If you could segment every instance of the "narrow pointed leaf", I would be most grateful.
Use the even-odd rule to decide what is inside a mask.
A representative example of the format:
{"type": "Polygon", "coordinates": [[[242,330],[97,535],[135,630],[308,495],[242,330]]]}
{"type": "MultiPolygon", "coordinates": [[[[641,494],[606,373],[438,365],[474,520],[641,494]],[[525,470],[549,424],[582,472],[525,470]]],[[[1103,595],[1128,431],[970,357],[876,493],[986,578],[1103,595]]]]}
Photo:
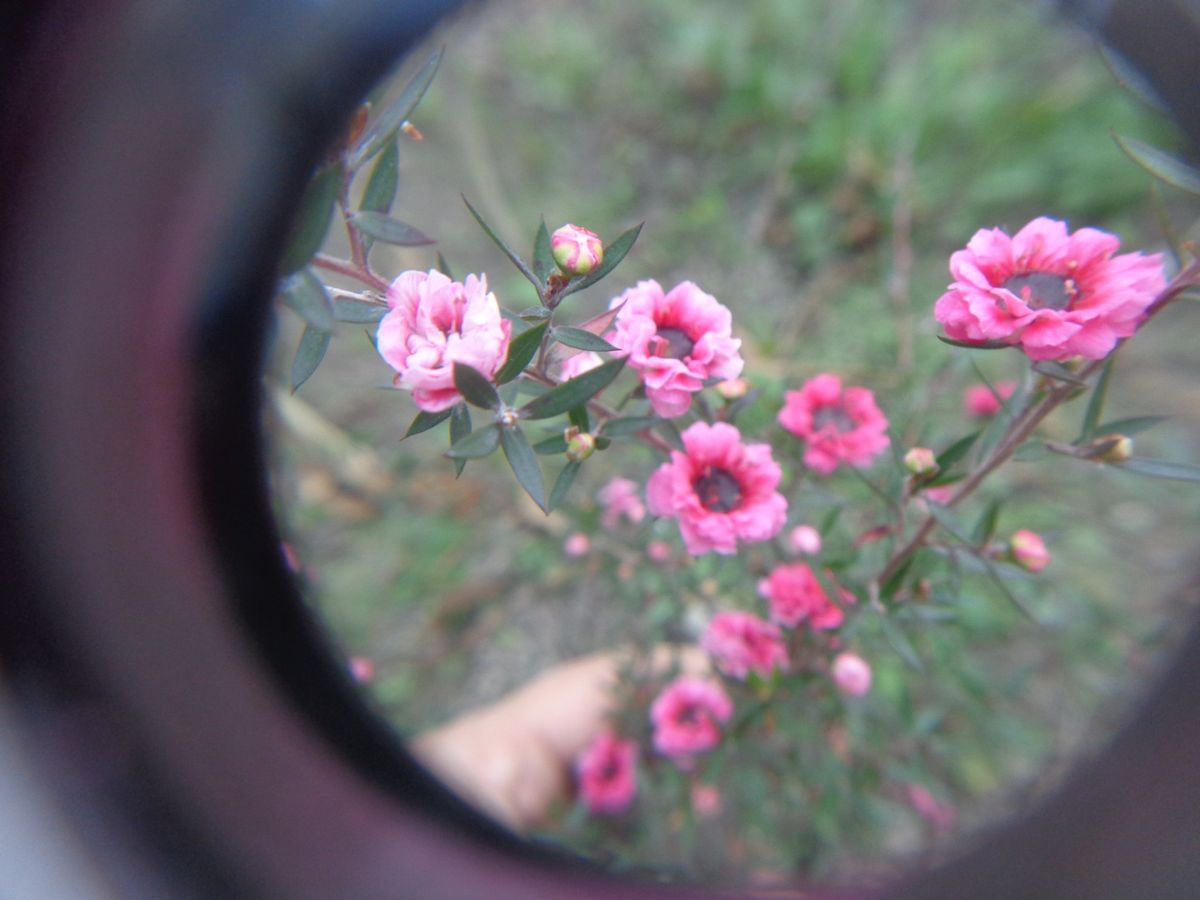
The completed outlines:
{"type": "Polygon", "coordinates": [[[1044,441],[1038,440],[1030,440],[1019,446],[1013,454],[1012,459],[1019,462],[1040,461],[1048,458],[1052,455],[1052,451],[1047,447],[1044,441]]]}
{"type": "Polygon", "coordinates": [[[1096,434],[1095,430],[1102,414],[1105,401],[1114,365],[1114,357],[1110,357],[1101,370],[1101,374],[1092,392],[1082,421],[1080,434],[1074,443],[1080,443],[1091,438],[1096,434]]]}
{"type": "Polygon", "coordinates": [[[1065,366],[1049,360],[1035,362],[1032,367],[1034,371],[1052,378],[1066,382],[1084,386],[1088,384],[1087,380],[1080,377],[1065,366]]]}
{"type": "Polygon", "coordinates": [[[510,341],[506,362],[497,373],[496,380],[497,384],[506,384],[520,375],[535,357],[541,344],[542,338],[548,326],[547,321],[524,330],[510,341]]]}
{"type": "Polygon", "coordinates": [[[349,220],[352,225],[363,234],[385,243],[402,246],[419,246],[433,244],[434,240],[412,226],[379,212],[364,211],[351,215],[349,220]]]}
{"type": "Polygon", "coordinates": [[[1163,479],[1193,482],[1200,482],[1200,466],[1191,465],[1141,458],[1133,458],[1122,463],[1110,465],[1112,468],[1163,479]]]}
{"type": "Polygon", "coordinates": [[[1200,196],[1200,171],[1169,154],[1137,139],[1122,136],[1114,133],[1113,138],[1125,154],[1136,164],[1158,180],[1191,194],[1200,196]]]}
{"type": "Polygon", "coordinates": [[[445,410],[440,412],[433,413],[425,411],[419,412],[410,425],[402,439],[402,440],[425,432],[432,429],[451,416],[451,410],[445,410]]]}
{"type": "Polygon", "coordinates": [[[982,564],[989,577],[1003,595],[1026,619],[1035,624],[1040,624],[1030,611],[1016,596],[1009,588],[995,564],[984,556],[980,555],[976,557],[982,564]]]}
{"type": "Polygon", "coordinates": [[[500,428],[500,442],[506,458],[518,481],[533,500],[544,511],[548,511],[542,474],[535,455],[521,428],[500,428]]]}
{"type": "Polygon", "coordinates": [[[936,339],[948,345],[970,349],[993,350],[1004,349],[1012,345],[997,341],[968,342],[952,339],[942,335],[938,335],[936,339]]]}
{"type": "Polygon", "coordinates": [[[1162,423],[1170,420],[1171,416],[1157,415],[1126,418],[1110,421],[1097,426],[1095,430],[1098,435],[1115,434],[1122,434],[1130,436],[1146,431],[1162,423]]]}
{"type": "Polygon", "coordinates": [[[336,321],[334,305],[324,285],[309,267],[305,267],[285,279],[282,284],[281,295],[284,303],[302,317],[306,323],[320,331],[332,332],[336,321]]]}
{"type": "Polygon", "coordinates": [[[601,432],[604,436],[613,437],[620,437],[638,434],[651,428],[660,420],[650,416],[638,416],[636,417],[626,417],[611,419],[604,423],[601,432]]]}
{"type": "MultiPolygon", "coordinates": [[[[452,446],[472,432],[472,422],[468,405],[464,402],[455,405],[451,410],[449,433],[449,439],[452,446]]],[[[455,459],[454,463],[456,470],[456,477],[460,476],[467,463],[467,459],[455,459]]]]}
{"type": "Polygon", "coordinates": [[[398,163],[399,157],[397,140],[393,137],[387,144],[385,150],[378,158],[373,167],[362,197],[360,211],[387,213],[390,209],[396,194],[399,178],[398,163]]]}
{"type": "MultiPolygon", "coordinates": [[[[581,323],[577,327],[594,335],[600,336],[609,329],[610,325],[625,304],[623,302],[614,308],[601,313],[581,323]]],[[[551,349],[548,355],[548,359],[551,364],[559,364],[583,351],[559,343],[551,349]]]]}
{"type": "Polygon", "coordinates": [[[538,322],[550,319],[552,311],[542,306],[525,308],[517,313],[517,318],[530,322],[538,322]]]}
{"type": "Polygon", "coordinates": [[[535,237],[533,255],[533,268],[535,273],[544,285],[549,275],[557,271],[557,265],[552,254],[550,236],[543,217],[542,217],[535,237]]]}
{"type": "Polygon", "coordinates": [[[436,258],[436,269],[448,278],[453,280],[453,276],[451,268],[448,262],[440,251],[439,251],[436,258]]]}
{"type": "Polygon", "coordinates": [[[989,504],[976,522],[971,534],[971,543],[977,546],[982,546],[990,540],[995,532],[998,520],[999,513],[1003,503],[1003,499],[996,499],[989,504]]]}
{"type": "Polygon", "coordinates": [[[570,347],[585,351],[604,352],[613,352],[619,349],[597,335],[580,328],[564,326],[559,326],[554,328],[552,333],[555,340],[570,347]]]}
{"type": "Polygon", "coordinates": [[[447,456],[453,459],[460,460],[473,459],[485,457],[495,451],[500,441],[500,429],[496,424],[490,424],[471,432],[466,436],[454,442],[447,452],[447,456]]]}
{"type": "Polygon", "coordinates": [[[494,387],[486,377],[472,367],[462,363],[453,363],[453,379],[456,388],[465,400],[473,405],[494,411],[500,407],[501,401],[494,387]]]}
{"type": "Polygon", "coordinates": [[[915,649],[903,631],[888,615],[884,614],[880,617],[881,626],[885,639],[892,648],[911,668],[920,673],[924,673],[924,667],[915,649]]]}
{"type": "Polygon", "coordinates": [[[643,222],[623,233],[610,243],[605,246],[603,262],[597,268],[584,277],[571,281],[561,292],[560,297],[564,297],[577,291],[582,290],[598,282],[617,267],[632,248],[637,240],[644,223],[643,222]]]}
{"type": "Polygon", "coordinates": [[[305,329],[301,337],[293,362],[291,374],[292,391],[295,392],[316,370],[328,349],[332,337],[331,333],[319,330],[309,325],[305,329]]]}
{"type": "Polygon", "coordinates": [[[562,414],[588,401],[605,388],[617,377],[626,362],[623,358],[609,361],[566,382],[529,402],[521,410],[522,417],[532,419],[540,419],[562,414]]]}
{"type": "Polygon", "coordinates": [[[940,504],[933,503],[928,505],[930,513],[939,524],[957,538],[968,546],[972,545],[971,535],[953,511],[940,504]]]}
{"type": "Polygon", "coordinates": [[[532,283],[541,296],[542,284],[526,262],[499,237],[463,194],[463,201],[472,215],[490,239],[499,247],[522,274],[532,283]]]}
{"type": "Polygon", "coordinates": [[[352,298],[339,297],[333,301],[335,319],[338,321],[357,324],[372,324],[381,320],[389,310],[386,305],[352,298]]]}
{"type": "Polygon", "coordinates": [[[666,419],[659,419],[655,428],[658,432],[667,442],[673,448],[681,451],[685,449],[681,434],[678,427],[673,421],[666,419]]]}
{"type": "Polygon", "coordinates": [[[582,432],[591,432],[591,427],[590,418],[585,404],[581,404],[568,411],[568,417],[570,424],[578,429],[582,432]]]}
{"type": "Polygon", "coordinates": [[[965,456],[979,437],[982,432],[975,432],[957,440],[935,458],[938,468],[941,472],[947,472],[965,456]]]}
{"type": "Polygon", "coordinates": [[[539,455],[554,455],[566,453],[567,448],[567,444],[562,435],[555,435],[537,442],[533,447],[534,451],[539,455]]]}
{"type": "Polygon", "coordinates": [[[363,163],[382,150],[416,108],[433,79],[444,51],[440,47],[426,61],[410,80],[395,101],[381,113],[375,123],[368,129],[350,155],[350,166],[352,170],[358,169],[363,163]]]}
{"type": "Polygon", "coordinates": [[[341,164],[333,164],[319,171],[309,183],[301,200],[294,224],[288,237],[280,268],[281,275],[289,275],[307,265],[316,253],[320,250],[331,222],[344,173],[341,164]]]}
{"type": "Polygon", "coordinates": [[[548,512],[558,508],[566,497],[582,464],[578,462],[569,461],[558,476],[552,489],[547,508],[548,512]]]}

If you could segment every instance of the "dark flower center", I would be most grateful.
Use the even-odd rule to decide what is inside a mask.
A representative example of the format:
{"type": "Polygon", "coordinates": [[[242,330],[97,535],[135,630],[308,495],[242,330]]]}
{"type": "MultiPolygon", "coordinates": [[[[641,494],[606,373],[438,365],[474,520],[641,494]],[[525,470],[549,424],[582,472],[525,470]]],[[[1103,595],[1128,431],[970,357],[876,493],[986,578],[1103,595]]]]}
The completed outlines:
{"type": "Polygon", "coordinates": [[[694,342],[688,334],[681,329],[671,327],[657,328],[657,336],[660,340],[658,347],[658,355],[678,359],[684,359],[690,354],[694,347],[694,342]]]}
{"type": "Polygon", "coordinates": [[[724,513],[736,508],[741,498],[741,488],[736,478],[722,469],[714,468],[694,482],[695,491],[702,505],[708,510],[724,513]]]}
{"type": "Polygon", "coordinates": [[[832,424],[839,433],[851,432],[858,426],[840,404],[836,406],[826,406],[818,408],[813,414],[812,421],[814,430],[820,431],[827,425],[832,424]]]}
{"type": "Polygon", "coordinates": [[[617,761],[610,757],[604,761],[599,774],[600,780],[605,781],[611,781],[615,779],[620,772],[620,768],[617,761]]]}
{"type": "Polygon", "coordinates": [[[701,718],[700,710],[694,705],[687,705],[680,711],[677,719],[678,723],[691,726],[700,724],[701,718]]]}
{"type": "Polygon", "coordinates": [[[1075,293],[1073,286],[1065,279],[1056,275],[1045,273],[1031,273],[1010,277],[1002,286],[1019,297],[1032,309],[1042,309],[1063,310],[1069,307],[1075,293]]]}

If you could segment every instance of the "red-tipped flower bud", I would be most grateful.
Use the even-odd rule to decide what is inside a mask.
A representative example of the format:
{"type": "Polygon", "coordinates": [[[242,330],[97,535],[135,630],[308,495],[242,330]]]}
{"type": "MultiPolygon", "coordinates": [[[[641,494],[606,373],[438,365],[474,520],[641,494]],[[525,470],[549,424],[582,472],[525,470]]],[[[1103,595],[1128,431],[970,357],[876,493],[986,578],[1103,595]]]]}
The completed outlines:
{"type": "Polygon", "coordinates": [[[1049,564],[1051,557],[1041,537],[1037,533],[1023,529],[1014,533],[1010,539],[1009,548],[1009,556],[1018,565],[1030,572],[1035,573],[1039,572],[1049,564]]]}
{"type": "Polygon", "coordinates": [[[600,265],[603,259],[604,251],[603,244],[598,235],[591,231],[568,223],[552,233],[550,243],[552,256],[559,267],[568,276],[586,275],[600,265]]]}

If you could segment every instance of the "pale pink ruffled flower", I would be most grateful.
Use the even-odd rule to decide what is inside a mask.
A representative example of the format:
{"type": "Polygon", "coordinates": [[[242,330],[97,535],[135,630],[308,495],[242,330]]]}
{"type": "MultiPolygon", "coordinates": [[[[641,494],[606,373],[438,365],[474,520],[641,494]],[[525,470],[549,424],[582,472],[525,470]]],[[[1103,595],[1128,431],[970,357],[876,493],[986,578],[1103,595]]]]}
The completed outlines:
{"type": "Polygon", "coordinates": [[[613,477],[597,494],[597,501],[604,510],[601,520],[604,529],[615,530],[619,525],[622,518],[632,524],[638,524],[645,518],[646,508],[642,500],[639,486],[633,481],[620,477],[613,477]]]}
{"type": "Polygon", "coordinates": [[[951,339],[972,343],[996,342],[1018,346],[1033,360],[1063,360],[1078,356],[1099,360],[1112,351],[1118,340],[1134,334],[1146,310],[1165,285],[1160,254],[1131,253],[1114,256],[1120,245],[1117,236],[1087,227],[1069,234],[1066,223],[1040,216],[1011,237],[1000,229],[979,230],[964,249],[952,254],[949,267],[954,281],[935,305],[935,317],[951,339]]]}
{"type": "Polygon", "coordinates": [[[780,467],[773,459],[768,444],[743,444],[738,428],[726,423],[709,424],[696,422],[682,433],[685,452],[672,451],[670,460],[654,472],[647,485],[648,506],[652,515],[677,517],[685,546],[693,556],[713,551],[727,556],[736,553],[738,541],[753,542],[768,540],[781,530],[786,521],[787,501],[777,490],[781,477],[780,467]]]}
{"type": "Polygon", "coordinates": [[[708,653],[719,670],[730,677],[744,681],[751,671],[765,678],[770,677],[776,668],[786,671],[788,664],[787,651],[779,627],[748,612],[736,611],[722,611],[713,617],[700,641],[700,646],[708,653]]]}
{"type": "Polygon", "coordinates": [[[823,475],[831,475],[842,461],[859,469],[867,466],[891,444],[887,434],[888,422],[877,405],[872,392],[862,387],[843,388],[841,380],[837,375],[823,373],[809,380],[797,391],[785,392],[785,405],[777,416],[781,426],[807,443],[803,458],[806,466],[823,475]]]}
{"type": "MultiPolygon", "coordinates": [[[[758,582],[758,592],[769,604],[771,621],[793,628],[805,620],[813,630],[829,630],[839,627],[845,618],[842,609],[830,600],[810,566],[805,563],[793,563],[777,566],[768,576],[758,582]]],[[[855,599],[853,594],[847,590],[839,587],[840,599],[843,604],[853,603],[855,599]]]]}
{"type": "Polygon", "coordinates": [[[727,308],[690,281],[681,283],[666,294],[655,280],[645,280],[611,301],[610,309],[618,309],[613,330],[605,338],[628,357],[630,367],[638,371],[653,409],[659,415],[667,418],[682,415],[690,408],[692,394],[700,391],[708,379],[730,380],[739,377],[744,365],[739,352],[741,341],[731,336],[731,314],[727,308]]]}
{"type": "Polygon", "coordinates": [[[981,418],[993,417],[1003,409],[1002,402],[1010,398],[1015,391],[1017,385],[1015,381],[1006,380],[995,383],[995,394],[987,384],[977,384],[969,386],[963,393],[963,408],[968,415],[981,418]]]}
{"type": "Polygon", "coordinates": [[[610,731],[604,731],[576,758],[575,771],[580,797],[589,811],[593,813],[613,813],[622,811],[630,805],[636,793],[636,768],[637,748],[635,742],[621,739],[610,731]]]}
{"type": "Polygon", "coordinates": [[[459,402],[460,396],[454,386],[453,367],[455,363],[469,365],[487,378],[493,378],[506,359],[511,332],[511,323],[502,319],[496,297],[488,291],[485,276],[468,275],[464,282],[456,282],[434,269],[427,273],[409,270],[398,276],[386,291],[389,310],[379,324],[376,341],[378,351],[385,361],[396,370],[395,386],[412,391],[415,404],[425,412],[442,412],[459,402]]]}
{"type": "Polygon", "coordinates": [[[872,671],[870,666],[862,657],[850,652],[844,652],[837,655],[833,662],[831,671],[834,682],[843,693],[853,697],[861,697],[870,691],[872,680],[872,671]]]}
{"type": "Polygon", "coordinates": [[[731,718],[734,708],[723,688],[716,682],[702,678],[681,676],[669,684],[657,697],[651,707],[650,716],[653,727],[653,742],[657,751],[666,756],[685,759],[695,754],[715,747],[721,740],[721,725],[731,718]]]}

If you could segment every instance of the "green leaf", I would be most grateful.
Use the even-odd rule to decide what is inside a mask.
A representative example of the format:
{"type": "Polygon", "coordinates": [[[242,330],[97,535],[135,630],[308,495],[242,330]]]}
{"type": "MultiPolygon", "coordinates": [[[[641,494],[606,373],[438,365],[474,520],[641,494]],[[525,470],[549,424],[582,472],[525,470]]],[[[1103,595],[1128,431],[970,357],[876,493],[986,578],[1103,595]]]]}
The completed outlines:
{"type": "Polygon", "coordinates": [[[888,643],[906,663],[917,672],[924,673],[924,667],[915,649],[903,631],[887,614],[883,613],[880,617],[881,626],[884,636],[888,643]]]}
{"type": "Polygon", "coordinates": [[[498,425],[490,423],[482,428],[472,431],[466,436],[454,441],[447,453],[450,458],[458,460],[473,459],[485,457],[493,452],[499,446],[500,438],[500,429],[498,425]]]}
{"type": "Polygon", "coordinates": [[[385,243],[403,246],[419,246],[433,244],[434,240],[412,226],[379,212],[364,211],[352,214],[349,219],[351,225],[362,233],[385,243]]]}
{"type": "Polygon", "coordinates": [[[1003,499],[995,499],[989,503],[972,529],[971,538],[971,543],[976,546],[981,546],[987,543],[994,535],[997,525],[999,513],[1003,503],[1003,499]]]}
{"type": "Polygon", "coordinates": [[[1113,133],[1113,138],[1124,153],[1136,164],[1158,180],[1191,194],[1200,196],[1200,171],[1169,154],[1137,139],[1126,137],[1113,133]]]}
{"type": "Polygon", "coordinates": [[[537,443],[533,447],[536,454],[543,455],[556,455],[565,453],[567,449],[567,444],[565,438],[561,435],[554,435],[537,443]]]}
{"type": "Polygon", "coordinates": [[[970,534],[954,512],[940,504],[932,503],[927,505],[930,513],[937,522],[954,536],[970,547],[973,543],[970,534]]]}
{"type": "Polygon", "coordinates": [[[291,376],[293,394],[314,373],[325,355],[332,338],[331,333],[319,330],[310,325],[305,328],[293,360],[291,376]]]}
{"type": "Polygon", "coordinates": [[[450,417],[452,411],[448,409],[434,413],[423,411],[419,412],[410,425],[402,439],[414,436],[432,429],[450,417]]]}
{"type": "Polygon", "coordinates": [[[935,458],[939,471],[947,472],[957,463],[964,458],[979,437],[982,432],[975,432],[957,440],[935,458]]]}
{"type": "Polygon", "coordinates": [[[651,428],[660,420],[652,416],[638,416],[609,419],[605,422],[600,430],[602,434],[609,437],[619,437],[639,434],[651,428]]]}
{"type": "Polygon", "coordinates": [[[1026,442],[1019,446],[1013,454],[1012,459],[1019,462],[1040,461],[1048,458],[1052,455],[1052,451],[1047,447],[1044,441],[1034,439],[1026,442]]]}
{"type": "Polygon", "coordinates": [[[612,243],[605,246],[603,262],[598,267],[587,275],[577,280],[572,280],[563,290],[559,296],[564,297],[577,291],[582,290],[596,283],[616,268],[632,248],[638,238],[644,223],[641,223],[618,236],[612,243]]]}
{"type": "Polygon", "coordinates": [[[310,268],[305,267],[285,279],[282,284],[281,295],[284,303],[302,317],[307,324],[322,332],[332,332],[335,326],[335,309],[324,285],[310,268]]]}
{"type": "Polygon", "coordinates": [[[1124,418],[1110,421],[1097,426],[1095,430],[1098,435],[1119,434],[1130,436],[1146,431],[1162,423],[1170,420],[1171,416],[1157,415],[1124,418]]]}
{"type": "Polygon", "coordinates": [[[362,197],[360,211],[387,213],[390,209],[396,194],[399,179],[398,164],[399,156],[397,140],[393,137],[387,144],[385,150],[378,158],[373,168],[362,197]]]}
{"type": "Polygon", "coordinates": [[[1087,380],[1080,377],[1064,365],[1048,360],[1034,362],[1032,369],[1039,373],[1058,380],[1083,386],[1088,384],[1087,380]]]}
{"type": "Polygon", "coordinates": [[[524,434],[518,427],[500,429],[500,442],[507,460],[519,483],[542,510],[548,512],[542,475],[535,456],[524,434]]]}
{"type": "Polygon", "coordinates": [[[333,301],[334,315],[337,321],[359,324],[372,324],[381,320],[390,309],[384,304],[344,297],[339,297],[333,301]]]}
{"type": "Polygon", "coordinates": [[[1090,439],[1096,434],[1095,430],[1102,413],[1114,365],[1115,357],[1110,357],[1104,365],[1096,385],[1092,391],[1083,419],[1079,436],[1074,443],[1077,444],[1090,439]]]}
{"type": "Polygon", "coordinates": [[[453,378],[455,386],[458,391],[468,403],[490,410],[498,410],[501,404],[501,400],[494,387],[486,377],[470,366],[462,363],[453,363],[453,378]]]}
{"type": "Polygon", "coordinates": [[[827,537],[833,530],[836,526],[842,514],[842,507],[838,506],[833,506],[826,514],[819,525],[817,530],[823,537],[827,537]]]}
{"type": "Polygon", "coordinates": [[[1111,468],[1128,471],[1134,473],[1163,479],[1193,482],[1200,482],[1200,466],[1141,458],[1132,458],[1122,463],[1116,464],[1109,464],[1111,468]]]}
{"type": "Polygon", "coordinates": [[[552,489],[548,505],[547,512],[552,511],[560,506],[570,489],[582,464],[579,462],[569,461],[558,476],[552,489]]]}
{"type": "Polygon", "coordinates": [[[568,410],[568,417],[570,424],[578,429],[582,432],[590,432],[591,428],[590,419],[585,403],[568,410]]]}
{"type": "Polygon", "coordinates": [[[436,258],[436,269],[441,273],[452,280],[453,280],[453,276],[451,268],[449,264],[441,252],[439,251],[436,258]]]}
{"type": "Polygon", "coordinates": [[[535,238],[533,254],[533,268],[535,273],[544,285],[549,276],[558,269],[552,253],[550,237],[544,218],[541,218],[535,238]]]}
{"type": "Polygon", "coordinates": [[[530,281],[541,296],[543,285],[525,261],[502,240],[486,222],[464,195],[460,195],[472,215],[490,239],[499,247],[522,274],[530,281]]]}
{"type": "Polygon", "coordinates": [[[554,339],[567,346],[581,350],[600,352],[613,352],[619,349],[597,335],[580,328],[564,326],[554,327],[552,334],[554,339]]]}
{"type": "Polygon", "coordinates": [[[340,164],[332,164],[317,172],[308,185],[300,202],[296,217],[286,243],[286,248],[281,261],[280,274],[286,276],[306,266],[322,246],[332,218],[345,171],[340,164]]]}
{"type": "Polygon", "coordinates": [[[534,358],[541,344],[542,338],[548,326],[547,321],[524,330],[510,341],[506,362],[497,373],[496,378],[497,384],[506,384],[520,375],[534,358]]]}
{"type": "Polygon", "coordinates": [[[521,410],[522,417],[532,419],[546,418],[565,413],[575,407],[585,403],[609,385],[617,376],[625,364],[625,358],[608,361],[568,381],[529,402],[521,410]]]}
{"type": "Polygon", "coordinates": [[[880,595],[882,600],[886,601],[892,598],[902,585],[906,576],[912,568],[916,558],[915,554],[909,556],[896,570],[880,587],[880,595]]]}
{"type": "Polygon", "coordinates": [[[432,81],[442,57],[443,49],[439,48],[427,60],[421,68],[410,80],[395,101],[381,113],[375,122],[366,132],[350,153],[349,162],[351,170],[355,170],[385,147],[388,141],[393,138],[400,127],[412,114],[432,81]]]}
{"type": "Polygon", "coordinates": [[[1002,575],[993,562],[984,556],[976,555],[977,559],[981,562],[987,574],[1003,595],[1024,617],[1034,624],[1040,624],[1027,607],[1012,592],[1005,583],[1002,575]]]}
{"type": "Polygon", "coordinates": [[[991,341],[969,342],[952,339],[942,335],[938,335],[936,339],[948,345],[970,349],[995,350],[1008,348],[1012,345],[997,341],[991,341]]]}
{"type": "MultiPolygon", "coordinates": [[[[451,415],[449,431],[449,438],[451,446],[467,437],[472,431],[472,423],[468,405],[464,402],[460,402],[451,409],[451,415]]],[[[455,459],[454,463],[456,470],[456,477],[460,476],[466,465],[466,459],[455,459]]]]}
{"type": "Polygon", "coordinates": [[[517,318],[529,322],[540,322],[549,319],[552,315],[552,311],[544,307],[538,306],[525,308],[517,313],[517,318]]]}

